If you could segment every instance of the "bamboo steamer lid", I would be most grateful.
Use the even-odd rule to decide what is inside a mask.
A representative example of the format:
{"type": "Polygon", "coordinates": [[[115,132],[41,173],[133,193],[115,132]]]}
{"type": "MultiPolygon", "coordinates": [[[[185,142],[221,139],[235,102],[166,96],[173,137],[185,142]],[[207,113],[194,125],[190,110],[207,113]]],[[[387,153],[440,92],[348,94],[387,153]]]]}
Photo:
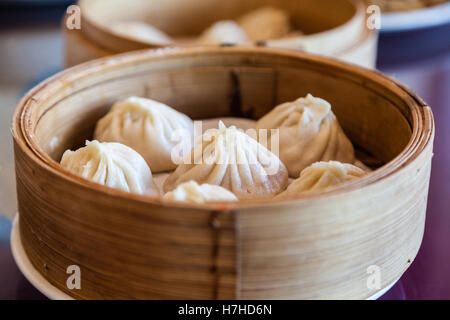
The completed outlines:
{"type": "Polygon", "coordinates": [[[297,52],[263,48],[209,48],[171,49],[167,48],[129,53],[97,60],[63,71],[29,91],[20,102],[14,115],[12,132],[14,143],[21,239],[31,263],[50,283],[74,298],[83,299],[365,299],[378,291],[367,286],[368,267],[375,266],[380,269],[380,290],[400,277],[413,261],[421,244],[424,227],[434,134],[434,124],[430,107],[406,87],[385,75],[338,61],[297,52]],[[76,148],[91,138],[96,121],[105,114],[113,102],[131,95],[149,97],[166,103],[196,119],[244,115],[257,119],[281,102],[289,101],[307,93],[329,100],[344,130],[355,146],[361,159],[380,167],[363,178],[322,193],[305,194],[296,200],[243,202],[201,205],[171,203],[98,185],[64,170],[58,162],[64,150],[76,148]],[[68,265],[77,265],[82,269],[81,290],[69,290],[66,285],[68,265]]]}

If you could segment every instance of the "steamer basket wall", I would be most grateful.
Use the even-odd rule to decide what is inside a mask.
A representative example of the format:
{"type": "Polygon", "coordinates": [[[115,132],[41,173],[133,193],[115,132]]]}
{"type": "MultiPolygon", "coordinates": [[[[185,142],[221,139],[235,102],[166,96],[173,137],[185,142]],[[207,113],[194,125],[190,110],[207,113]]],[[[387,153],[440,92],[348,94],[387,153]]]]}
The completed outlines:
{"type": "Polygon", "coordinates": [[[28,256],[35,268],[53,285],[77,299],[107,298],[168,299],[364,299],[378,292],[367,287],[367,267],[375,265],[381,269],[381,289],[399,278],[414,260],[421,243],[424,227],[434,132],[431,109],[407,88],[382,74],[333,60],[289,51],[258,48],[198,48],[194,49],[162,49],[125,54],[95,61],[66,70],[34,88],[21,100],[14,116],[13,127],[21,238],[28,256]],[[115,190],[87,181],[64,170],[58,163],[64,150],[75,148],[91,137],[95,123],[116,100],[132,95],[149,97],[166,103],[196,119],[242,115],[256,119],[278,104],[308,93],[327,99],[364,162],[381,166],[364,178],[323,193],[306,195],[297,200],[198,205],[164,203],[159,200],[115,190]],[[66,268],[73,264],[79,265],[82,271],[82,290],[68,290],[66,268]]]}
{"type": "Polygon", "coordinates": [[[85,61],[109,55],[126,52],[131,50],[160,47],[158,45],[144,42],[112,32],[109,27],[116,21],[143,21],[151,24],[175,38],[197,35],[213,23],[221,19],[235,19],[243,14],[266,5],[272,5],[286,10],[290,13],[293,26],[303,31],[305,36],[267,42],[266,46],[304,51],[330,56],[371,68],[375,66],[377,43],[377,32],[366,27],[366,11],[362,2],[355,0],[296,0],[253,0],[249,1],[231,0],[227,1],[213,0],[190,1],[182,0],[153,0],[149,1],[135,0],[82,0],[78,2],[82,14],[80,30],[75,29],[69,30],[63,25],[66,48],[66,66],[72,66],[85,61]]]}

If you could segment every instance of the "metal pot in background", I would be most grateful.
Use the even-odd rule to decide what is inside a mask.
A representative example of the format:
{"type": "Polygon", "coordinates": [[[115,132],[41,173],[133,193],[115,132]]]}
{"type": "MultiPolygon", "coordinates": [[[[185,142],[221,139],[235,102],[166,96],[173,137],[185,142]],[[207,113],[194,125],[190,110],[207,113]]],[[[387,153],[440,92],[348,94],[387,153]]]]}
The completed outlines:
{"type": "Polygon", "coordinates": [[[383,13],[381,20],[381,29],[379,35],[378,58],[378,65],[406,63],[436,55],[444,52],[450,50],[450,2],[443,3],[445,4],[413,11],[401,12],[383,13]]]}

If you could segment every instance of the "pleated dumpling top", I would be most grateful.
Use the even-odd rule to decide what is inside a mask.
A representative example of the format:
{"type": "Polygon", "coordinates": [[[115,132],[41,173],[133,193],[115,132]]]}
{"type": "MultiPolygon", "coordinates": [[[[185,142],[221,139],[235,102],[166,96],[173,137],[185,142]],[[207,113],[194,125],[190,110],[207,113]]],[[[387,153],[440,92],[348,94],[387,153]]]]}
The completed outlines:
{"type": "Polygon", "coordinates": [[[74,151],[68,150],[62,155],[61,165],[68,170],[85,178],[100,184],[130,192],[154,196],[158,196],[159,193],[153,182],[151,171],[144,159],[134,150],[120,143],[101,143],[97,141],[86,142],[86,146],[74,151]]]}
{"type": "Polygon", "coordinates": [[[170,200],[182,202],[198,203],[215,202],[221,202],[238,201],[237,197],[230,191],[222,187],[216,185],[204,184],[200,185],[194,181],[191,181],[180,184],[176,189],[165,194],[163,198],[165,200],[170,200]]]}
{"type": "Polygon", "coordinates": [[[171,191],[181,184],[192,180],[202,184],[206,183],[223,187],[234,193],[240,199],[255,199],[272,197],[281,192],[287,186],[288,178],[287,170],[278,157],[245,133],[232,126],[228,128],[220,120],[218,129],[211,129],[204,133],[196,142],[192,151],[166,180],[164,186],[165,192],[171,191]]]}
{"type": "Polygon", "coordinates": [[[175,169],[177,165],[172,159],[172,152],[174,147],[180,144],[188,143],[192,145],[194,127],[193,122],[188,116],[160,102],[149,99],[132,96],[122,101],[115,103],[111,109],[103,118],[98,121],[94,134],[94,139],[103,142],[118,142],[126,145],[132,148],[140,154],[147,162],[153,173],[168,171],[175,169]]]}
{"type": "MultiPolygon", "coordinates": [[[[276,107],[263,117],[256,122],[256,129],[268,129],[268,134],[270,134],[272,129],[279,129],[279,157],[286,166],[289,172],[289,176],[293,178],[297,178],[302,170],[315,162],[335,160],[345,163],[353,163],[355,159],[353,146],[351,142],[344,133],[336,117],[332,111],[331,106],[326,100],[313,97],[310,93],[304,98],[300,98],[294,101],[281,104],[276,107]]],[[[273,148],[272,143],[269,148],[273,148]]]]}
{"type": "Polygon", "coordinates": [[[317,162],[308,167],[301,172],[300,177],[293,181],[284,192],[278,195],[276,199],[294,198],[302,193],[325,190],[345,182],[360,178],[367,174],[365,171],[351,164],[345,164],[335,161],[330,161],[328,162],[317,162]]]}
{"type": "Polygon", "coordinates": [[[245,43],[249,41],[248,37],[244,30],[235,22],[231,20],[223,20],[215,23],[203,32],[200,36],[196,41],[196,44],[201,45],[209,45],[232,44],[241,44],[245,43]]]}
{"type": "Polygon", "coordinates": [[[288,35],[291,30],[290,18],[288,13],[284,10],[275,7],[267,6],[255,10],[248,13],[239,18],[237,21],[239,25],[252,41],[264,41],[282,38],[288,35]]]}

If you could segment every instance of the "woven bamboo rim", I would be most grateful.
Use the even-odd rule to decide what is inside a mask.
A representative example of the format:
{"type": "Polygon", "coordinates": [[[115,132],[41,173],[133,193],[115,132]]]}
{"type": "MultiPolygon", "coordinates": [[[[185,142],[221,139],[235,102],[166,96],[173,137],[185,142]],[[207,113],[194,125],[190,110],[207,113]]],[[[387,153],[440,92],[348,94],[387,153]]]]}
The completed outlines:
{"type": "MultiPolygon", "coordinates": [[[[328,41],[334,37],[339,41],[334,44],[339,47],[349,39],[341,37],[345,35],[353,40],[360,33],[363,28],[365,17],[363,2],[351,0],[326,0],[320,6],[334,12],[332,17],[324,9],[318,10],[316,1],[308,0],[302,0],[294,5],[292,1],[240,1],[228,2],[225,7],[221,1],[208,1],[191,3],[187,1],[178,1],[164,2],[160,4],[137,1],[126,5],[135,7],[133,17],[140,21],[148,14],[144,11],[153,9],[158,10],[163,6],[162,15],[166,12],[179,11],[186,15],[185,10],[191,10],[187,14],[191,13],[195,10],[205,10],[205,8],[215,8],[217,12],[205,11],[209,13],[207,17],[203,16],[203,19],[190,19],[190,25],[177,26],[178,20],[171,20],[168,16],[166,21],[158,21],[157,27],[162,24],[162,30],[171,29],[182,30],[191,29],[199,33],[209,25],[204,25],[206,21],[212,22],[219,19],[230,18],[230,16],[236,16],[265,5],[270,5],[285,8],[290,11],[300,10],[312,13],[319,18],[322,24],[328,24],[334,28],[328,30],[318,23],[311,29],[317,29],[312,36],[318,41],[322,39],[328,41]],[[213,20],[213,14],[217,16],[213,20]]],[[[103,49],[116,53],[148,48],[162,47],[118,34],[112,31],[105,25],[110,18],[110,13],[114,14],[114,7],[119,7],[123,5],[122,1],[86,0],[77,1],[83,15],[81,33],[88,39],[103,49]]],[[[121,10],[121,18],[130,18],[121,10]]],[[[310,19],[308,15],[302,18],[310,19]]],[[[295,11],[295,15],[300,14],[295,11]]]]}
{"type": "MultiPolygon", "coordinates": [[[[352,203],[360,198],[364,201],[380,196],[381,190],[397,181],[403,183],[415,172],[418,176],[408,183],[420,202],[411,205],[401,202],[397,219],[389,212],[389,221],[353,222],[363,228],[371,226],[376,230],[360,236],[370,239],[384,233],[391,243],[390,248],[399,253],[386,252],[380,254],[379,263],[388,270],[383,281],[384,286],[395,279],[408,267],[417,252],[422,238],[434,132],[433,120],[430,108],[417,96],[404,86],[383,74],[329,59],[280,50],[257,48],[193,48],[189,49],[160,49],[123,54],[107,59],[101,59],[69,69],[49,79],[30,91],[20,102],[14,116],[13,124],[22,240],[32,263],[51,283],[76,298],[328,298],[364,298],[373,294],[350,282],[342,285],[332,280],[323,280],[312,271],[322,266],[305,263],[296,265],[306,257],[300,253],[293,269],[288,271],[278,263],[291,261],[285,250],[289,237],[280,242],[270,242],[272,247],[261,248],[258,243],[264,243],[273,237],[284,233],[294,226],[309,234],[303,227],[308,221],[315,226],[330,226],[336,217],[329,206],[354,208],[354,215],[366,216],[367,212],[357,212],[352,203]],[[130,74],[137,71],[150,72],[157,69],[186,67],[182,60],[190,66],[206,66],[221,61],[232,70],[241,66],[303,68],[335,77],[338,81],[354,83],[391,101],[407,121],[411,129],[411,137],[400,153],[381,168],[361,179],[323,193],[304,195],[295,200],[283,201],[263,201],[200,205],[169,203],[162,204],[159,200],[111,189],[85,180],[66,171],[42,148],[33,128],[38,120],[36,110],[55,103],[63,96],[74,94],[83,86],[96,83],[125,70],[130,74]],[[128,280],[115,285],[101,282],[102,278],[110,276],[118,281],[117,274],[111,274],[119,256],[115,255],[113,249],[123,253],[125,249],[119,243],[99,254],[113,265],[106,271],[98,269],[100,262],[81,259],[84,255],[88,255],[89,242],[112,231],[119,238],[134,230],[111,229],[117,223],[102,215],[100,220],[104,225],[76,210],[59,206],[67,215],[61,216],[50,209],[58,200],[50,191],[62,196],[58,188],[65,188],[81,199],[100,196],[98,204],[81,205],[85,211],[116,205],[138,220],[143,219],[144,210],[168,232],[167,237],[180,240],[173,232],[182,230],[186,237],[184,246],[188,252],[200,245],[200,256],[209,256],[206,260],[188,259],[185,263],[199,268],[190,279],[189,272],[183,274],[193,282],[184,283],[182,274],[169,279],[167,283],[151,282],[138,288],[128,280]],[[63,265],[69,262],[86,264],[88,283],[80,292],[69,291],[65,286],[65,274],[61,273],[63,265]],[[285,278],[272,281],[268,268],[275,271],[279,268],[285,278]],[[67,241],[79,235],[87,236],[73,247],[67,241]],[[71,232],[62,235],[51,228],[60,228],[71,232]],[[313,217],[310,212],[320,209],[324,212],[313,217]],[[30,178],[41,174],[39,183],[30,178]],[[298,270],[311,273],[299,277],[298,270]],[[86,223],[94,223],[85,230],[81,229],[86,223]],[[283,233],[279,226],[285,223],[287,228],[283,233]],[[293,289],[286,288],[286,283],[293,283],[293,289]],[[108,199],[108,204],[101,204],[102,199],[108,199]],[[273,220],[272,227],[264,224],[273,220]],[[260,267],[263,260],[267,268],[260,267]]],[[[342,261],[333,255],[326,256],[326,242],[316,251],[331,261],[337,260],[340,264],[329,271],[339,279],[348,271],[342,261]]],[[[364,255],[363,244],[352,238],[358,250],[348,252],[349,259],[364,255]]],[[[364,250],[377,253],[383,245],[371,239],[364,250]]],[[[377,204],[388,208],[393,205],[398,195],[386,194],[385,202],[377,204]]],[[[180,252],[172,251],[167,258],[176,271],[180,252]]],[[[306,252],[318,244],[302,238],[300,248],[306,252]]],[[[137,269],[130,265],[131,270],[141,277],[148,271],[145,265],[137,269]]],[[[349,240],[333,235],[332,239],[342,241],[343,249],[352,250],[343,244],[349,240]]],[[[165,278],[163,270],[153,266],[153,271],[165,278]]],[[[123,224],[125,218],[118,212],[113,212],[123,224]]],[[[318,234],[331,235],[329,230],[317,230],[318,234]]],[[[342,227],[351,233],[348,220],[342,227]]],[[[132,219],[126,223],[140,229],[132,219]]],[[[294,240],[302,234],[291,235],[294,240]]],[[[161,259],[161,253],[154,253],[161,259]]]]}

